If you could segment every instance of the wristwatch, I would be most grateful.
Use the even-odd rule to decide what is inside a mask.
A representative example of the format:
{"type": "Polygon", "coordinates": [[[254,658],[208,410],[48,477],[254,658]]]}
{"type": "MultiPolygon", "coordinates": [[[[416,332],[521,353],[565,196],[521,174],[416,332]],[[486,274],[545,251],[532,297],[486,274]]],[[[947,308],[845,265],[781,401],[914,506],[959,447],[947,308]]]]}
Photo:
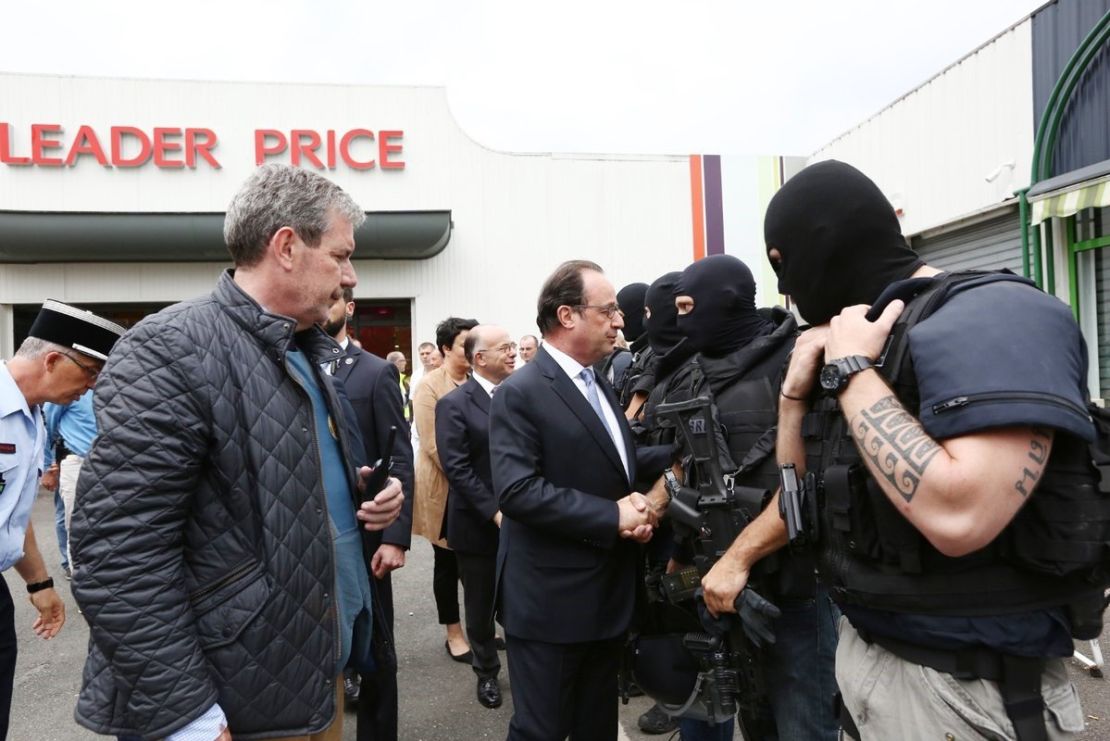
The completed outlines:
{"type": "Polygon", "coordinates": [[[33,594],[40,591],[54,587],[54,580],[49,576],[46,580],[33,583],[28,583],[26,587],[29,594],[33,594]]]}
{"type": "Polygon", "coordinates": [[[873,366],[872,360],[859,354],[843,358],[835,359],[823,367],[819,376],[819,381],[822,388],[831,393],[839,394],[847,385],[853,375],[873,366]]]}

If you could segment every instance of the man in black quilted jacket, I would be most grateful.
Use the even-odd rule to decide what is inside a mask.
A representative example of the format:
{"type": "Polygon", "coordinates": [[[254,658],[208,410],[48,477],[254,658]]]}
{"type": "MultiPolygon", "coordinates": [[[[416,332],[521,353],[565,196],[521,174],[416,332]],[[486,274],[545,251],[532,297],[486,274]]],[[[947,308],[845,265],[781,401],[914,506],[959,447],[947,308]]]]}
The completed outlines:
{"type": "Polygon", "coordinates": [[[299,737],[339,739],[343,730],[335,681],[351,652],[351,624],[372,602],[359,530],[382,530],[398,516],[403,499],[399,482],[389,478],[380,492],[366,491],[371,469],[356,467],[361,444],[343,421],[351,406],[320,366],[341,356],[341,348],[318,327],[345,287],[354,287],[354,230],[365,216],[349,195],[324,178],[298,168],[270,165],[258,169],[230,202],[223,231],[236,268],[223,274],[211,295],[174,305],[140,322],[119,341],[97,384],[96,413],[100,433],[80,474],[71,538],[74,561],[81,566],[73,588],[92,636],[75,717],[81,725],[123,739],[212,740],[299,737]]]}

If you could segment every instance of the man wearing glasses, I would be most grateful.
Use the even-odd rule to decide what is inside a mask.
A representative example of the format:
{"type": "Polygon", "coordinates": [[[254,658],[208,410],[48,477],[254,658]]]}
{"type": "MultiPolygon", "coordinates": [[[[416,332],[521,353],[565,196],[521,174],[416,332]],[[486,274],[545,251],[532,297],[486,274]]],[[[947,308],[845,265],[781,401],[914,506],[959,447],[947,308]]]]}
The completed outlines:
{"type": "Polygon", "coordinates": [[[497,563],[501,615],[507,638],[514,707],[508,739],[617,739],[617,680],[620,646],[633,615],[636,549],[631,541],[649,540],[658,516],[641,492],[658,478],[656,496],[662,488],[660,473],[669,462],[669,448],[636,451],[623,413],[607,381],[594,375],[592,366],[611,352],[623,322],[613,286],[595,263],[575,260],[559,266],[541,288],[536,319],[545,342],[529,364],[500,385],[491,403],[490,442],[493,482],[503,516],[497,563]],[[642,471],[648,486],[637,486],[637,470],[642,471]]]}
{"type": "MultiPolygon", "coordinates": [[[[40,614],[31,627],[39,637],[49,639],[58,633],[65,621],[64,607],[43,562],[29,517],[39,481],[47,436],[42,419],[42,403],[69,404],[93,387],[100,369],[114,343],[124,331],[122,327],[84,311],[50,299],[43,306],[24,341],[13,358],[0,366],[0,571],[13,566],[26,583],[30,601],[40,614]]],[[[13,603],[5,580],[0,578],[0,737],[6,739],[17,651],[13,603]]]]}
{"type": "Polygon", "coordinates": [[[440,460],[449,485],[446,518],[447,544],[455,553],[463,585],[466,630],[472,653],[471,664],[478,678],[476,699],[486,708],[501,706],[502,696],[498,681],[501,666],[496,647],[494,619],[496,561],[501,515],[492,484],[489,442],[489,411],[491,399],[497,388],[514,370],[518,348],[504,328],[488,325],[480,325],[470,330],[464,343],[464,353],[473,370],[470,380],[438,401],[435,418],[436,441],[440,460]]]}

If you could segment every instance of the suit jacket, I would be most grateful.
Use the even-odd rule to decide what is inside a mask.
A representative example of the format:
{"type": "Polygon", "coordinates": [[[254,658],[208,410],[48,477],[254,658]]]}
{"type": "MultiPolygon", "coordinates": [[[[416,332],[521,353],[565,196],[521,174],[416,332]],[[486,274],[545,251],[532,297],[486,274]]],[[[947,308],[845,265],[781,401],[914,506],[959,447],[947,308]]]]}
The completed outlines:
{"type": "Polygon", "coordinates": [[[400,516],[385,530],[369,534],[374,549],[383,542],[409,549],[413,515],[414,484],[413,455],[408,425],[404,416],[399,384],[399,374],[396,366],[349,343],[344,356],[339,359],[334,375],[343,385],[354,409],[368,465],[383,457],[390,427],[394,425],[397,429],[392,453],[393,461],[392,475],[400,481],[406,497],[400,516]]]}
{"type": "Polygon", "coordinates": [[[489,444],[489,421],[490,397],[476,379],[472,379],[439,400],[435,409],[436,444],[443,469],[449,484],[446,517],[446,533],[449,547],[455,551],[492,556],[497,552],[499,529],[491,520],[498,510],[498,501],[493,492],[489,444]]]}
{"type": "MultiPolygon", "coordinates": [[[[586,398],[543,347],[531,362],[501,384],[491,403],[490,442],[493,480],[503,517],[497,561],[502,623],[508,633],[518,638],[556,643],[573,643],[613,638],[627,629],[633,612],[636,547],[618,535],[619,513],[615,502],[633,490],[638,458],[626,420],[609,384],[599,377],[597,387],[617,418],[632,474],[628,476],[612,439],[586,398]]],[[[652,455],[656,479],[663,464],[652,455]]]]}
{"type": "Polygon", "coordinates": [[[415,464],[416,486],[412,531],[440,547],[448,547],[444,535],[444,522],[448,485],[440,460],[435,431],[435,410],[438,400],[457,388],[444,365],[423,376],[413,398],[413,420],[419,434],[419,447],[415,464]]]}

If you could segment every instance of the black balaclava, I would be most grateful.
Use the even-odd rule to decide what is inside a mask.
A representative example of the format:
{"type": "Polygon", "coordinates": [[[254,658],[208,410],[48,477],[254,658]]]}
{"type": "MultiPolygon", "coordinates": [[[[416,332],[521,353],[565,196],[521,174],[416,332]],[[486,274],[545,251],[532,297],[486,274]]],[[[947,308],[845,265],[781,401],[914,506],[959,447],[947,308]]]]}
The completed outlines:
{"type": "Polygon", "coordinates": [[[644,326],[650,347],[658,354],[663,354],[679,343],[683,338],[677,327],[677,311],[675,307],[675,287],[681,273],[676,271],[664,274],[650,285],[645,294],[644,303],[650,311],[650,316],[644,317],[644,326]]]}
{"type": "Polygon", "coordinates": [[[908,277],[924,263],[906,244],[893,208],[874,182],[858,170],[842,162],[831,160],[809,166],[787,181],[771,200],[766,213],[764,228],[767,251],[777,249],[783,258],[776,267],[780,292],[791,296],[805,320],[814,325],[824,324],[847,306],[873,303],[889,283],[908,277]]]}
{"type": "Polygon", "coordinates": [[[693,310],[687,314],[678,316],[678,328],[697,352],[719,357],[730,353],[746,345],[753,339],[773,331],[773,324],[757,312],[755,301],[755,281],[749,268],[735,256],[721,254],[707,257],[691,264],[681,274],[676,287],[676,296],[688,296],[694,300],[693,310]]]}
{"type": "Polygon", "coordinates": [[[624,324],[623,331],[626,341],[632,343],[638,340],[644,332],[644,317],[645,295],[649,285],[645,283],[632,283],[622,288],[617,294],[617,302],[624,315],[624,324]]]}

